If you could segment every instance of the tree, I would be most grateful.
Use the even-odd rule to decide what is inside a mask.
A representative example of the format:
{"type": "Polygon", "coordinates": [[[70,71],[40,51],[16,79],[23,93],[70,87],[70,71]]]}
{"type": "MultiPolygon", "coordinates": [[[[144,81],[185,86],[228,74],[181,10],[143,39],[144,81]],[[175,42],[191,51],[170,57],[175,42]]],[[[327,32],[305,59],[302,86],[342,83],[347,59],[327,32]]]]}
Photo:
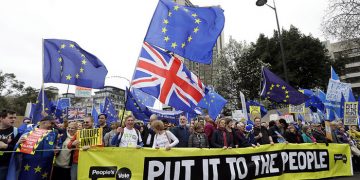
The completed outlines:
{"type": "Polygon", "coordinates": [[[1,70],[0,72],[0,94],[1,96],[5,96],[17,94],[22,92],[25,83],[17,80],[15,74],[11,73],[3,73],[1,70]]]}
{"type": "Polygon", "coordinates": [[[220,54],[215,62],[216,62],[217,71],[214,82],[215,90],[226,99],[228,100],[228,106],[233,109],[239,109],[241,106],[240,95],[240,91],[244,93],[245,97],[248,99],[253,99],[259,97],[260,82],[261,76],[261,66],[266,65],[258,58],[253,58],[251,52],[255,50],[251,45],[247,45],[246,42],[238,42],[234,39],[230,38],[229,42],[224,49],[220,54]]]}
{"type": "Polygon", "coordinates": [[[352,40],[359,44],[360,44],[360,0],[331,0],[328,8],[323,18],[322,27],[323,32],[326,36],[341,40],[352,40]]]}
{"type": "MultiPolygon", "coordinates": [[[[328,52],[324,45],[320,41],[320,40],[309,35],[303,35],[295,26],[290,26],[290,30],[282,30],[284,50],[289,82],[294,88],[309,88],[309,89],[317,87],[324,89],[326,88],[328,81],[328,77],[330,77],[330,66],[334,64],[330,59],[328,52]]],[[[281,53],[279,43],[279,39],[277,31],[274,31],[274,35],[270,38],[266,37],[262,34],[258,38],[257,42],[253,45],[255,49],[252,53],[251,57],[254,59],[258,58],[262,61],[270,64],[270,69],[276,74],[284,79],[283,65],[281,57],[281,53]]]]}

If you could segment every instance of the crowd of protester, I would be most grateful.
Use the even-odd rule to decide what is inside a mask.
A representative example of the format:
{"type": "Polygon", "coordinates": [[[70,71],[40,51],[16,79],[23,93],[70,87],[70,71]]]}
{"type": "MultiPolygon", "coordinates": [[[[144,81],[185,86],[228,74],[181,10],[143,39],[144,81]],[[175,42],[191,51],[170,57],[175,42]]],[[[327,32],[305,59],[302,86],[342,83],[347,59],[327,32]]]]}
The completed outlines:
{"type": "MultiPolygon", "coordinates": [[[[37,152],[33,155],[22,155],[16,167],[21,167],[12,173],[10,166],[12,153],[8,153],[14,150],[18,144],[25,141],[28,132],[33,126],[30,119],[24,119],[22,125],[18,128],[13,126],[16,119],[16,113],[12,111],[4,110],[0,113],[0,151],[5,152],[0,155],[0,180],[5,180],[7,176],[15,176],[10,179],[20,179],[27,176],[26,166],[34,168],[31,164],[31,160],[41,161],[43,169],[38,171],[42,174],[42,179],[77,179],[77,169],[79,153],[79,140],[76,135],[77,130],[86,129],[99,128],[103,128],[103,141],[102,146],[109,147],[129,147],[140,148],[145,147],[168,150],[179,147],[183,148],[187,147],[200,148],[221,148],[226,149],[251,147],[255,148],[262,145],[280,143],[338,143],[349,144],[351,148],[353,165],[355,171],[359,171],[360,159],[360,133],[357,126],[345,127],[341,121],[331,122],[331,140],[326,136],[324,123],[317,124],[287,123],[283,118],[276,121],[264,122],[259,118],[254,118],[253,123],[239,122],[229,118],[220,118],[214,121],[209,116],[199,117],[190,121],[185,116],[181,116],[177,126],[168,122],[159,120],[156,115],[152,115],[148,123],[138,121],[132,116],[125,117],[123,126],[118,122],[113,122],[110,124],[106,124],[107,117],[104,113],[98,116],[99,121],[97,125],[94,124],[94,119],[90,116],[86,117],[83,121],[74,121],[70,122],[65,119],[62,124],[50,116],[45,117],[38,123],[38,128],[52,131],[44,139],[42,150],[48,149],[50,151],[37,152]]],[[[92,147],[87,146],[83,146],[82,149],[87,150],[92,147]]],[[[25,179],[37,179],[34,175],[25,179]]]]}

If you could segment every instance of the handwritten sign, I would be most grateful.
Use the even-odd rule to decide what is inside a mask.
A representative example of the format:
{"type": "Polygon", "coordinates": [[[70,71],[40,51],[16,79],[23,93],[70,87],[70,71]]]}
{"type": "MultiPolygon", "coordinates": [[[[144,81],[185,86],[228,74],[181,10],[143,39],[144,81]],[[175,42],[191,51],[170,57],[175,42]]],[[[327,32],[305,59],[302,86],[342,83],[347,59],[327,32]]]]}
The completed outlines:
{"type": "Polygon", "coordinates": [[[77,133],[77,139],[79,139],[80,143],[80,145],[79,143],[80,148],[84,146],[93,146],[102,145],[102,139],[103,135],[102,128],[97,128],[93,129],[88,129],[78,130],[77,133]]]}
{"type": "Polygon", "coordinates": [[[304,104],[297,105],[293,105],[289,104],[289,113],[305,113],[305,104],[303,103],[304,104]]]}
{"type": "Polygon", "coordinates": [[[50,131],[49,130],[39,129],[37,128],[30,132],[26,138],[25,142],[21,143],[17,149],[17,150],[15,151],[20,152],[27,154],[35,154],[35,151],[37,147],[39,144],[43,139],[50,131]]]}
{"type": "Polygon", "coordinates": [[[357,125],[358,113],[358,102],[345,102],[344,109],[344,125],[357,125]]]}
{"type": "Polygon", "coordinates": [[[340,82],[330,79],[329,81],[327,90],[326,95],[326,100],[330,101],[341,102],[341,95],[343,94],[345,99],[348,99],[349,95],[349,91],[351,90],[351,84],[347,83],[344,83],[340,82]]]}

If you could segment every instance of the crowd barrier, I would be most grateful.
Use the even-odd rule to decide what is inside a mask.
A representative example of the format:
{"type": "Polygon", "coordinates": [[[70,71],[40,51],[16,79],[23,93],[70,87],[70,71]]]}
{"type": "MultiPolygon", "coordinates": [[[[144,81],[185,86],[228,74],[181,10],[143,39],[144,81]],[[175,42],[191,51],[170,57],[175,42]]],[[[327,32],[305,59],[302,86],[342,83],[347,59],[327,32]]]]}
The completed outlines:
{"type": "Polygon", "coordinates": [[[286,144],[264,145],[254,148],[218,149],[178,148],[174,148],[169,151],[162,149],[143,148],[139,149],[131,148],[122,148],[100,147],[92,148],[87,151],[80,151],[78,170],[78,179],[93,179],[108,178],[120,180],[151,180],[155,179],[168,180],[217,180],[270,178],[271,179],[313,179],[326,178],[340,176],[353,176],[351,154],[349,145],[343,144],[312,144],[308,143],[306,144],[286,144]]]}

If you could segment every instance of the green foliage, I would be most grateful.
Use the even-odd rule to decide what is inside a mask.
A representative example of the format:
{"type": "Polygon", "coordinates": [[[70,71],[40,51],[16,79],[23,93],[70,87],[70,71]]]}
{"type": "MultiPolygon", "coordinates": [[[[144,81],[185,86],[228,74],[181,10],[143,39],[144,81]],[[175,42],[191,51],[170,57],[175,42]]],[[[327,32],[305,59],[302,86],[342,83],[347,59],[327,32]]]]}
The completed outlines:
{"type": "MultiPolygon", "coordinates": [[[[335,64],[334,68],[342,68],[340,67],[335,67],[339,65],[331,61],[327,50],[320,40],[309,35],[303,35],[295,26],[291,26],[289,30],[282,30],[285,59],[287,67],[288,77],[290,85],[296,88],[307,88],[309,89],[317,87],[324,89],[326,88],[330,74],[330,66],[335,64]]],[[[275,73],[284,79],[283,64],[282,62],[278,34],[275,30],[273,37],[268,38],[261,34],[254,46],[255,50],[253,54],[253,58],[258,58],[262,61],[270,64],[270,69],[275,73]]]]}

